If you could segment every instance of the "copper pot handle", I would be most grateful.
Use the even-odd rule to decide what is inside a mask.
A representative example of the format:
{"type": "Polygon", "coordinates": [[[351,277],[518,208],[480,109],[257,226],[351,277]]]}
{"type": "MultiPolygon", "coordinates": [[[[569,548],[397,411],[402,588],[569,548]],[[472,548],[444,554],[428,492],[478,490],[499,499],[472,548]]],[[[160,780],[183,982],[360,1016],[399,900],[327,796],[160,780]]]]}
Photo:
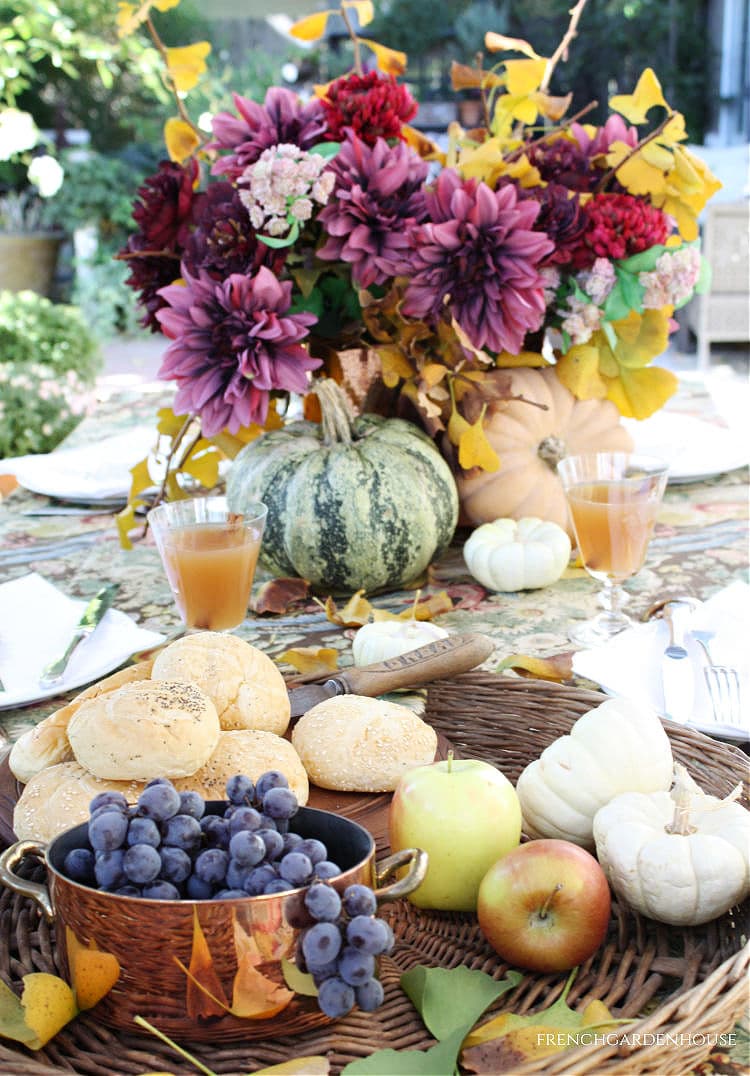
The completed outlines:
{"type": "Polygon", "coordinates": [[[0,882],[12,890],[31,899],[40,907],[46,918],[50,923],[54,921],[55,915],[51,897],[47,886],[18,876],[14,870],[26,856],[35,856],[44,860],[46,845],[32,840],[23,840],[17,842],[4,851],[0,856],[0,882]]]}
{"type": "Polygon", "coordinates": [[[376,866],[375,870],[377,887],[374,892],[378,903],[402,898],[407,896],[417,888],[423,881],[427,872],[428,856],[426,852],[420,849],[411,848],[399,851],[388,857],[376,866]],[[387,878],[400,867],[408,867],[407,871],[403,877],[388,885],[383,885],[387,878]]]}

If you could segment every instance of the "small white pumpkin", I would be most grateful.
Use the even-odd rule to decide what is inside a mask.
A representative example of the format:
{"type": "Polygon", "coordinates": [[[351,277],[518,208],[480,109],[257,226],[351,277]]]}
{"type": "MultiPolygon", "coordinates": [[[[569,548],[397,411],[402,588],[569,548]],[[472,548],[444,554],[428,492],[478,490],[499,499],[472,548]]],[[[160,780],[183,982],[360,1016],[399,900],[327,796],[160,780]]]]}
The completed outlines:
{"type": "Polygon", "coordinates": [[[733,795],[723,800],[705,794],[691,779],[684,767],[677,765],[673,792],[628,793],[618,796],[596,813],[593,829],[598,859],[613,889],[631,908],[657,921],[677,926],[700,925],[716,918],[750,895],[750,812],[733,800],[733,795]]]}
{"type": "Polygon", "coordinates": [[[593,820],[597,812],[619,794],[630,791],[651,792],[669,789],[672,780],[673,762],[669,740],[656,711],[621,697],[609,699],[577,720],[568,735],[560,737],[547,747],[538,759],[529,764],[520,775],[516,788],[522,807],[525,831],[529,836],[569,840],[591,851],[594,847],[593,820]]]}
{"type": "Polygon", "coordinates": [[[473,577],[489,590],[506,592],[545,587],[557,581],[566,569],[570,559],[571,543],[567,533],[555,523],[532,517],[517,520],[503,518],[479,526],[466,541],[463,548],[464,559],[473,577]]]}
{"type": "Polygon", "coordinates": [[[445,637],[449,634],[445,629],[428,621],[420,621],[412,618],[408,620],[386,620],[367,623],[359,629],[353,641],[352,648],[355,666],[367,665],[393,658],[445,637]]]}

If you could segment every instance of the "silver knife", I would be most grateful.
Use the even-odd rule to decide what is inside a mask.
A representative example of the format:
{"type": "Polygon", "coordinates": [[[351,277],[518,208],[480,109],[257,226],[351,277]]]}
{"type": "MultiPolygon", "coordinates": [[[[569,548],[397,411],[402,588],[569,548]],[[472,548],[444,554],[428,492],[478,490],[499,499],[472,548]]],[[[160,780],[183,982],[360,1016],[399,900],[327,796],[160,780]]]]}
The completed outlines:
{"type": "Polygon", "coordinates": [[[485,661],[493,653],[494,641],[485,635],[468,633],[451,635],[394,658],[367,666],[346,668],[322,683],[308,683],[300,687],[289,687],[289,694],[292,718],[299,717],[318,703],[338,695],[355,694],[373,697],[402,688],[425,684],[433,680],[448,678],[471,669],[485,661]]]}
{"type": "Polygon", "coordinates": [[[692,603],[675,600],[666,602],[661,614],[669,629],[669,642],[662,655],[661,670],[664,705],[663,710],[666,716],[677,722],[685,723],[692,717],[694,697],[694,670],[685,645],[685,636],[690,618],[694,607],[692,603]]]}
{"type": "Polygon", "coordinates": [[[86,607],[76,627],[73,635],[64,653],[57,659],[46,666],[43,670],[39,680],[39,685],[44,688],[53,686],[62,681],[68,665],[74,652],[80,643],[92,634],[103,617],[112,604],[116,593],[119,588],[119,584],[107,584],[99,590],[86,607]]]}

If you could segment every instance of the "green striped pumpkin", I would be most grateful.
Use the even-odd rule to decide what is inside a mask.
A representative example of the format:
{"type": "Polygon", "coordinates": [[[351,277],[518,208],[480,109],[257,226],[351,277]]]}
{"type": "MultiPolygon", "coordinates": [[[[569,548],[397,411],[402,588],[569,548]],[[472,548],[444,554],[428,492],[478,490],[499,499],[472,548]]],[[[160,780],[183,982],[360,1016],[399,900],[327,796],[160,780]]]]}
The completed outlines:
{"type": "Polygon", "coordinates": [[[414,580],[449,545],[458,519],[458,496],[452,473],[430,438],[410,422],[367,414],[350,421],[340,388],[328,380],[317,387],[323,419],[321,426],[304,420],[267,433],[244,447],[233,462],[228,476],[227,493],[230,509],[242,514],[244,505],[259,500],[269,507],[260,560],[276,576],[298,576],[331,593],[393,589],[414,580]]]}

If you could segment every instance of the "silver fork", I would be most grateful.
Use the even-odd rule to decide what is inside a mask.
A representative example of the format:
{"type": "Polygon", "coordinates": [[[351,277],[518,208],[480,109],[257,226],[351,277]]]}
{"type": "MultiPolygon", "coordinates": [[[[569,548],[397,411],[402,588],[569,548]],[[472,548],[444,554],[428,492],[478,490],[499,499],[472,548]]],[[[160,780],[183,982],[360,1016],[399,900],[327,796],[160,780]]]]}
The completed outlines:
{"type": "Polygon", "coordinates": [[[708,662],[704,667],[704,676],[711,700],[715,721],[721,724],[738,726],[742,724],[742,705],[739,674],[733,666],[719,665],[714,662],[708,645],[716,635],[712,631],[693,630],[691,634],[700,645],[708,662]]]}

